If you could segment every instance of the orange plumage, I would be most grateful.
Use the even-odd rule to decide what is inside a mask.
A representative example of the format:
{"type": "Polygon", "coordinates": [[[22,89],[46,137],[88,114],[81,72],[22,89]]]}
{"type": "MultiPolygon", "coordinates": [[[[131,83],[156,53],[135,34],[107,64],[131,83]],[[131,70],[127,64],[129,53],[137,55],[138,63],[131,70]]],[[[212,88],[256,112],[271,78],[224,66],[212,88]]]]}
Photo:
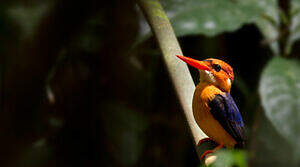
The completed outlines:
{"type": "Polygon", "coordinates": [[[210,101],[214,98],[216,94],[225,94],[221,90],[214,86],[215,85],[205,83],[201,83],[196,86],[196,89],[194,93],[193,102],[193,113],[196,121],[198,125],[207,136],[208,136],[217,143],[221,144],[220,143],[229,148],[233,148],[236,143],[236,142],[224,129],[220,124],[213,116],[210,112],[210,108],[208,105],[209,101],[210,101]]]}

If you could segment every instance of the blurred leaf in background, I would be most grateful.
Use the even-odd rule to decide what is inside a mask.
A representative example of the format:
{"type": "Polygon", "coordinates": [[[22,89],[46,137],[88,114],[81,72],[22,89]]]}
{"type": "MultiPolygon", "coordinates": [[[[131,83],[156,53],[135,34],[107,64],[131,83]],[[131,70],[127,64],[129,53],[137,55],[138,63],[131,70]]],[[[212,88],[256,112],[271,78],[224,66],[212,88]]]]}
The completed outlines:
{"type": "Polygon", "coordinates": [[[280,58],[274,57],[268,64],[264,70],[261,77],[259,90],[262,102],[263,107],[267,117],[271,122],[280,135],[286,139],[293,148],[294,149],[289,151],[293,153],[294,161],[298,162],[300,157],[300,146],[299,142],[300,138],[300,128],[299,124],[300,120],[300,74],[300,64],[298,60],[280,58]]]}
{"type": "Polygon", "coordinates": [[[294,146],[287,141],[274,127],[274,126],[260,109],[256,116],[255,122],[253,128],[254,133],[252,135],[251,141],[249,159],[250,157],[250,166],[260,167],[271,166],[276,167],[289,166],[293,167],[300,166],[295,163],[294,157],[294,146]]]}
{"type": "Polygon", "coordinates": [[[231,167],[229,166],[243,167],[247,167],[247,155],[245,151],[239,150],[221,150],[216,153],[217,159],[214,163],[209,166],[214,167],[222,167],[226,166],[231,167]]]}
{"type": "Polygon", "coordinates": [[[52,1],[44,0],[38,3],[30,3],[26,5],[26,3],[21,3],[11,6],[5,10],[10,19],[14,20],[21,30],[23,40],[25,38],[31,37],[37,30],[37,27],[42,19],[49,10],[53,5],[54,4],[50,2],[52,1]]]}
{"type": "MultiPolygon", "coordinates": [[[[276,0],[212,0],[208,1],[190,0],[165,0],[161,2],[167,15],[171,22],[177,36],[191,35],[195,35],[202,34],[209,36],[214,36],[224,32],[228,32],[236,30],[245,24],[253,23],[259,20],[262,20],[262,16],[264,15],[265,11],[269,14],[270,13],[274,18],[274,10],[273,6],[276,6],[276,0]]],[[[143,30],[139,36],[143,36],[149,33],[150,29],[145,28],[147,24],[145,20],[142,20],[141,26],[143,30]]],[[[260,26],[265,29],[266,25],[265,25],[260,26]]]]}
{"type": "Polygon", "coordinates": [[[209,36],[213,36],[223,32],[233,31],[238,29],[244,24],[253,22],[255,18],[259,16],[263,11],[257,3],[257,1],[249,0],[223,1],[225,0],[212,0],[208,1],[188,0],[184,1],[178,0],[169,0],[167,1],[163,1],[162,4],[167,12],[168,17],[169,17],[174,29],[177,36],[189,35],[196,34],[204,34],[209,36]]]}
{"type": "Polygon", "coordinates": [[[257,1],[258,5],[263,9],[263,13],[261,13],[260,17],[258,17],[255,21],[256,24],[263,35],[265,39],[264,38],[264,43],[268,44],[273,52],[273,54],[278,55],[279,53],[279,43],[278,45],[279,30],[280,18],[279,13],[280,11],[278,5],[277,0],[260,0],[262,1],[257,1]]]}
{"type": "MultiPolygon", "coordinates": [[[[300,37],[300,1],[298,0],[295,0],[291,1],[291,9],[290,14],[292,18],[291,19],[291,25],[289,30],[290,30],[291,35],[289,39],[289,46],[290,44],[292,48],[293,43],[297,41],[300,37]]],[[[290,49],[292,49],[291,47],[290,49]]]]}

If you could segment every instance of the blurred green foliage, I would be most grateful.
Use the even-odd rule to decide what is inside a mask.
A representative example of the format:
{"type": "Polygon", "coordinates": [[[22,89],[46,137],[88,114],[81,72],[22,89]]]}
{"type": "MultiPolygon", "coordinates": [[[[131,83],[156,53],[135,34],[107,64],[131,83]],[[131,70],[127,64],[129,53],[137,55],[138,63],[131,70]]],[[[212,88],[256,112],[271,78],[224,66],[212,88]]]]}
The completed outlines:
{"type": "Polygon", "coordinates": [[[6,10],[6,12],[9,18],[15,21],[21,28],[22,38],[31,37],[36,30],[38,25],[42,18],[47,12],[50,8],[50,6],[51,6],[49,1],[43,1],[45,2],[27,5],[18,4],[11,7],[6,10]]]}
{"type": "MultiPolygon", "coordinates": [[[[103,2],[95,0],[80,1],[62,0],[25,0],[11,0],[0,3],[0,73],[1,90],[0,137],[0,165],[5,167],[26,166],[147,166],[199,166],[199,161],[188,134],[180,107],[154,38],[148,38],[150,30],[135,1],[126,1],[116,0],[103,2]]],[[[232,89],[232,94],[240,109],[247,127],[247,151],[235,151],[223,150],[218,153],[219,158],[213,166],[233,165],[240,166],[299,166],[299,102],[300,68],[299,64],[300,0],[291,1],[290,15],[285,15],[281,10],[277,0],[160,0],[174,28],[185,55],[198,59],[214,57],[226,60],[234,67],[236,78],[232,89]],[[290,54],[285,58],[280,57],[279,41],[281,37],[279,28],[282,23],[287,23],[288,39],[290,54]]],[[[196,70],[190,69],[196,84],[199,77],[196,70]]]]}
{"type": "Polygon", "coordinates": [[[299,126],[300,116],[299,112],[300,106],[300,68],[300,64],[297,60],[280,58],[275,57],[271,60],[264,70],[261,77],[259,90],[262,102],[267,118],[271,121],[273,125],[279,133],[281,135],[286,139],[293,148],[290,152],[294,153],[294,161],[299,161],[299,143],[298,145],[300,130],[299,126]]]}
{"type": "Polygon", "coordinates": [[[247,167],[247,156],[245,151],[237,150],[221,150],[216,154],[217,158],[217,161],[210,166],[215,167],[219,167],[230,166],[247,167]]]}
{"type": "Polygon", "coordinates": [[[280,134],[274,127],[270,121],[265,115],[264,113],[260,113],[256,116],[255,125],[253,128],[258,128],[255,130],[254,137],[250,140],[252,140],[252,146],[251,151],[249,155],[251,159],[250,163],[252,167],[253,166],[267,166],[271,165],[275,167],[288,166],[297,166],[297,162],[294,158],[294,146],[287,141],[285,137],[280,134]]]}
{"type": "MultiPolygon", "coordinates": [[[[264,8],[259,5],[261,2],[253,0],[239,1],[241,0],[233,1],[214,0],[208,1],[186,0],[185,1],[177,0],[167,0],[161,2],[171,22],[177,36],[204,34],[209,36],[213,36],[221,33],[227,31],[233,31],[239,28],[246,23],[250,23],[254,21],[262,14],[264,8]]],[[[143,24],[147,24],[145,21],[143,24]]]]}

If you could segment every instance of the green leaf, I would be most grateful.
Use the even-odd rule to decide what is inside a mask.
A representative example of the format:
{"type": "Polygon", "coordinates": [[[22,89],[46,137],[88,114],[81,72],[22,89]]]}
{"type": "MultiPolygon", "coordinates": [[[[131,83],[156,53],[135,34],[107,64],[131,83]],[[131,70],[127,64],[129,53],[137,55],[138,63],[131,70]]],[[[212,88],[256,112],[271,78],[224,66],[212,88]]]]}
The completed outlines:
{"type": "MultiPolygon", "coordinates": [[[[277,0],[183,0],[161,0],[162,5],[172,25],[177,36],[192,35],[196,35],[200,34],[208,36],[214,36],[224,32],[230,32],[236,30],[245,24],[253,23],[257,25],[259,29],[265,38],[264,42],[268,44],[275,55],[279,55],[279,46],[278,41],[280,20],[279,13],[279,9],[277,4],[277,0]]],[[[150,29],[144,18],[141,18],[140,31],[138,41],[137,43],[149,37],[150,29]]],[[[300,30],[300,26],[297,26],[300,19],[292,19],[295,24],[291,28],[299,30],[299,32],[292,36],[291,40],[300,36],[300,30]]],[[[294,12],[300,16],[299,8],[296,6],[294,12]]],[[[152,2],[156,0],[148,0],[152,2]]]]}
{"type": "Polygon", "coordinates": [[[167,1],[162,1],[162,3],[165,8],[177,35],[179,36],[193,34],[202,34],[210,36],[216,35],[225,31],[233,31],[241,27],[243,24],[252,22],[262,11],[258,5],[256,1],[252,0],[203,0],[187,0],[183,1],[177,0],[169,0],[167,1]]]}
{"type": "Polygon", "coordinates": [[[300,158],[299,150],[300,146],[299,140],[300,141],[300,88],[300,65],[299,61],[295,60],[290,60],[278,57],[274,57],[268,64],[264,70],[261,77],[259,87],[259,91],[261,98],[263,107],[266,115],[280,135],[282,135],[291,145],[295,146],[295,158],[300,158]]]}
{"type": "Polygon", "coordinates": [[[221,150],[217,152],[216,157],[217,155],[217,160],[210,166],[214,167],[234,166],[241,167],[247,167],[247,155],[245,151],[239,150],[221,150]]]}
{"type": "Polygon", "coordinates": [[[292,17],[291,21],[290,32],[291,32],[290,36],[291,36],[289,41],[291,45],[293,43],[300,38],[300,0],[295,0],[291,2],[291,17],[292,17]]]}
{"type": "Polygon", "coordinates": [[[293,158],[293,151],[294,146],[287,141],[274,127],[270,121],[266,117],[264,113],[259,111],[256,116],[255,123],[253,127],[256,127],[253,133],[251,141],[251,162],[252,162],[251,166],[260,167],[272,166],[273,167],[281,167],[285,166],[294,167],[299,166],[293,158]]]}
{"type": "MultiPolygon", "coordinates": [[[[167,15],[171,22],[177,36],[189,35],[198,34],[203,34],[209,36],[213,36],[225,32],[232,31],[236,30],[246,23],[253,23],[264,11],[260,4],[260,0],[183,0],[163,0],[159,2],[161,2],[167,15]]],[[[142,35],[147,34],[148,30],[146,30],[145,22],[141,24],[142,30],[142,35]]]]}
{"type": "Polygon", "coordinates": [[[270,47],[274,54],[277,55],[279,54],[279,46],[278,42],[279,28],[280,22],[279,13],[279,9],[277,4],[277,0],[260,0],[262,1],[258,1],[259,6],[263,9],[263,12],[255,21],[256,24],[263,35],[265,39],[265,43],[269,44],[270,47]]]}
{"type": "Polygon", "coordinates": [[[27,6],[23,4],[15,5],[7,9],[7,13],[10,18],[16,21],[17,25],[20,26],[22,38],[26,38],[31,36],[34,32],[36,29],[38,24],[42,19],[42,18],[47,12],[50,8],[52,4],[48,2],[45,2],[41,3],[34,3],[30,5],[27,6]]]}
{"type": "MultiPolygon", "coordinates": [[[[169,19],[177,36],[192,35],[196,35],[200,34],[208,36],[214,36],[224,32],[230,32],[236,30],[245,24],[255,23],[265,38],[265,43],[268,44],[275,55],[279,55],[279,46],[278,42],[280,19],[279,14],[280,12],[277,4],[277,0],[184,0],[186,1],[178,0],[162,0],[161,3],[169,19]]],[[[144,18],[141,18],[140,30],[137,44],[138,43],[150,36],[150,29],[144,18]]],[[[294,33],[291,38],[291,43],[296,38],[300,37],[300,26],[297,26],[300,19],[296,19],[296,16],[290,29],[299,29],[299,33],[294,33]]],[[[294,13],[300,15],[300,10],[297,6],[293,8],[294,13]]],[[[153,1],[155,0],[148,0],[153,1]]]]}
{"type": "MultiPolygon", "coordinates": [[[[256,23],[258,27],[264,36],[266,40],[266,41],[270,46],[275,55],[279,54],[278,40],[279,36],[279,28],[280,22],[283,22],[287,20],[286,16],[283,16],[279,9],[277,0],[263,0],[259,2],[260,6],[264,9],[264,12],[261,17],[259,17],[256,21],[256,23]]],[[[298,40],[300,37],[300,0],[294,0],[289,3],[291,3],[290,20],[290,25],[289,29],[290,33],[290,37],[287,44],[288,53],[290,53],[291,48],[294,42],[298,40]]]]}

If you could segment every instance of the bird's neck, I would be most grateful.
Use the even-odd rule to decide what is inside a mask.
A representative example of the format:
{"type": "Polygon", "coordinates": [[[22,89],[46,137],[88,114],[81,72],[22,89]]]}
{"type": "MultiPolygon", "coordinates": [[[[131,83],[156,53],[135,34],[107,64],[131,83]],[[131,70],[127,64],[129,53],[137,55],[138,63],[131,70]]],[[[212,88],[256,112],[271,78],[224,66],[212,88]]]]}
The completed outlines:
{"type": "Polygon", "coordinates": [[[204,82],[200,82],[196,87],[194,94],[194,99],[199,100],[206,102],[210,101],[211,100],[216,96],[214,95],[221,94],[225,94],[225,92],[224,92],[213,84],[212,83],[204,82]]]}
{"type": "Polygon", "coordinates": [[[220,90],[222,92],[226,93],[230,93],[230,89],[229,91],[224,90],[217,85],[214,84],[210,82],[208,82],[205,80],[200,80],[200,81],[197,86],[198,90],[198,91],[202,91],[207,87],[213,86],[220,90]]]}
{"type": "Polygon", "coordinates": [[[215,87],[212,83],[206,82],[202,82],[200,81],[196,87],[196,89],[199,93],[200,92],[204,91],[205,88],[213,86],[215,87]]]}
{"type": "Polygon", "coordinates": [[[213,84],[208,82],[204,82],[200,80],[200,81],[197,86],[197,88],[198,86],[200,90],[201,88],[201,90],[208,86],[212,86],[213,84]]]}

